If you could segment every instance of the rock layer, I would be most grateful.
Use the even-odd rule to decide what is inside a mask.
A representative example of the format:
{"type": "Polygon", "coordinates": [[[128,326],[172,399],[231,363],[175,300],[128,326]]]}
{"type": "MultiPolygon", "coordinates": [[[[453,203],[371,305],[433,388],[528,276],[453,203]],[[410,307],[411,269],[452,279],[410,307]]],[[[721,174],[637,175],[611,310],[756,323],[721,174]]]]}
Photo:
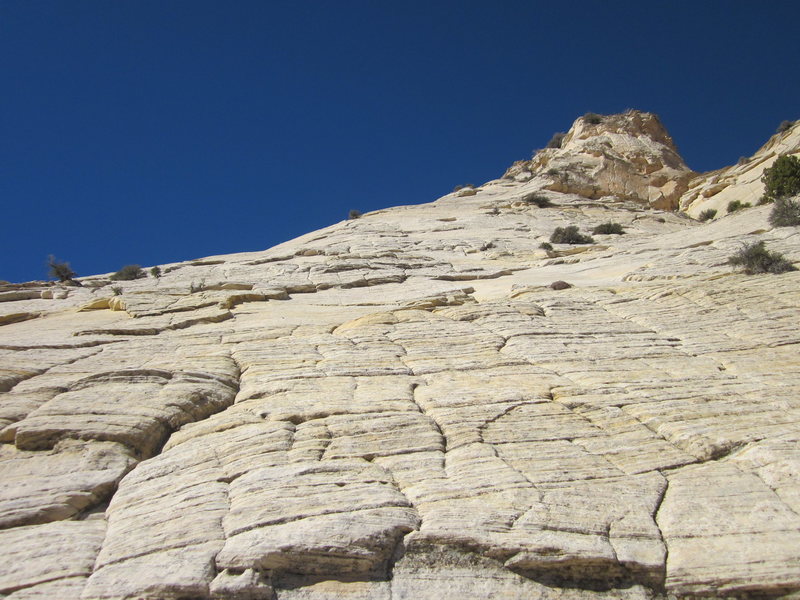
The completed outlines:
{"type": "Polygon", "coordinates": [[[800,297],[800,275],[748,276],[732,271],[725,259],[745,241],[762,240],[795,262],[800,256],[797,228],[770,228],[764,206],[703,223],[651,206],[673,202],[689,174],[660,124],[644,113],[626,113],[595,125],[579,120],[560,150],[543,153],[531,172],[486,183],[469,195],[449,195],[429,204],[382,210],[307,235],[272,249],[161,266],[163,277],[121,282],[122,295],[114,296],[107,276],[83,278],[81,288],[33,282],[0,290],[0,314],[8,316],[0,326],[0,537],[8,552],[0,573],[0,598],[98,599],[549,598],[775,597],[800,592],[800,366],[796,310],[800,297]],[[577,225],[584,231],[611,220],[625,225],[625,235],[596,235],[593,244],[540,249],[555,227],[577,225]],[[588,167],[579,169],[599,192],[557,187],[543,168],[569,155],[588,167]],[[544,194],[553,206],[540,208],[529,199],[544,194]],[[634,187],[626,173],[645,173],[634,187]]]}

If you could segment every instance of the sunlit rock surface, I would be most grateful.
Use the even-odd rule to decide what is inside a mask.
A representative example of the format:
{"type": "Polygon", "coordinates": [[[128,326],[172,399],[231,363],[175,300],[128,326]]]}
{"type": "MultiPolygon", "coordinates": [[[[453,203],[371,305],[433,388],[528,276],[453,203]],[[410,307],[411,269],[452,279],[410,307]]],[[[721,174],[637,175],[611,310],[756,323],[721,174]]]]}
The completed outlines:
{"type": "MultiPolygon", "coordinates": [[[[0,533],[5,555],[0,571],[1,599],[383,599],[762,597],[800,594],[800,272],[751,277],[734,271],[725,262],[744,243],[758,240],[800,262],[798,228],[771,228],[766,205],[703,223],[656,207],[683,206],[692,216],[707,207],[713,176],[728,184],[719,194],[753,194],[768,159],[749,167],[747,177],[690,172],[655,116],[636,112],[605,117],[599,126],[579,120],[562,145],[463,196],[448,195],[432,203],[382,210],[314,232],[269,250],[160,266],[163,276],[113,283],[105,276],[81,278],[82,287],[37,282],[0,289],[0,533]],[[541,247],[556,226],[578,225],[583,233],[609,220],[624,225],[625,235],[594,235],[594,244],[541,247]],[[592,185],[554,186],[553,165],[592,185]],[[523,200],[535,192],[551,200],[547,208],[523,200]],[[558,279],[573,287],[554,291],[558,279]]],[[[761,153],[798,152],[798,127],[773,139],[761,153]]]]}

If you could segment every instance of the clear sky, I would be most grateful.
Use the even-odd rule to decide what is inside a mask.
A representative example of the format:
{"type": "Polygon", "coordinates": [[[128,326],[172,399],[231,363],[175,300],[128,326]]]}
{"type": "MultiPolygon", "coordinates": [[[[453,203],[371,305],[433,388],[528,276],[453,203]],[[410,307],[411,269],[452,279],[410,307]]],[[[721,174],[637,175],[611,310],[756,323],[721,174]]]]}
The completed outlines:
{"type": "Polygon", "coordinates": [[[478,184],[499,177],[514,160],[524,159],[584,112],[612,113],[634,108],[659,113],[689,166],[698,171],[717,169],[753,152],[771,136],[782,119],[800,119],[800,5],[793,1],[530,1],[237,0],[0,0],[0,220],[0,279],[19,281],[45,278],[48,253],[68,261],[79,276],[108,272],[132,262],[147,266],[223,253],[259,250],[345,218],[351,207],[362,211],[431,201],[466,182],[478,184]]]}

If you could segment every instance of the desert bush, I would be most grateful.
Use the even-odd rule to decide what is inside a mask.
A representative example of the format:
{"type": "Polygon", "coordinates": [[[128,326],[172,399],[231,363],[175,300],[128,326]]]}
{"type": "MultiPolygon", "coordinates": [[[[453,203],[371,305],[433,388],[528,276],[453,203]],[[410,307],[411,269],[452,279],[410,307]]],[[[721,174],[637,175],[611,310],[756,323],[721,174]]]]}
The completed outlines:
{"type": "Polygon", "coordinates": [[[162,272],[159,266],[155,266],[150,269],[150,273],[152,277],[156,278],[160,278],[162,272]]]}
{"type": "Polygon", "coordinates": [[[549,251],[553,250],[553,245],[548,242],[542,242],[539,246],[539,248],[544,250],[549,251]]]}
{"type": "Polygon", "coordinates": [[[48,258],[49,275],[54,278],[56,278],[61,282],[71,281],[77,274],[70,268],[69,262],[58,261],[52,254],[48,258]]]}
{"type": "Polygon", "coordinates": [[[122,289],[120,286],[112,286],[111,289],[114,295],[117,296],[121,295],[123,290],[122,289]]]}
{"type": "Polygon", "coordinates": [[[774,162],[772,166],[764,171],[761,180],[765,187],[764,191],[763,202],[771,202],[780,197],[786,197],[800,194],[800,159],[796,156],[786,155],[782,155],[774,162]]]}
{"type": "Polygon", "coordinates": [[[777,274],[797,270],[784,256],[779,253],[767,250],[763,241],[759,241],[749,244],[747,244],[727,260],[729,265],[743,267],[744,272],[748,274],[771,273],[777,274]]]}
{"type": "Polygon", "coordinates": [[[546,148],[556,149],[560,149],[562,147],[564,138],[566,137],[566,132],[556,132],[547,143],[546,148]]]}
{"type": "Polygon", "coordinates": [[[613,234],[620,235],[625,233],[625,231],[621,224],[616,223],[612,222],[608,222],[599,225],[595,227],[592,231],[593,234],[613,234]]]}
{"type": "Polygon", "coordinates": [[[126,265],[109,277],[114,281],[133,280],[145,277],[145,273],[138,264],[132,264],[130,265],[126,265]]]}
{"type": "Polygon", "coordinates": [[[554,290],[560,290],[567,289],[573,286],[567,282],[562,280],[558,280],[551,283],[549,287],[554,290]]]}
{"type": "Polygon", "coordinates": [[[793,199],[786,197],[779,197],[775,199],[771,212],[768,217],[770,224],[775,227],[800,226],[800,202],[797,198],[793,199]]]}
{"type": "Polygon", "coordinates": [[[706,209],[699,214],[698,219],[704,222],[713,219],[717,213],[717,209],[706,209]]]}
{"type": "Polygon", "coordinates": [[[527,194],[520,199],[521,201],[529,204],[533,204],[540,208],[544,208],[549,207],[553,205],[551,201],[547,197],[535,192],[527,194]]]}
{"type": "Polygon", "coordinates": [[[728,203],[727,208],[727,214],[735,212],[744,208],[748,208],[752,205],[749,203],[743,203],[738,200],[733,200],[728,203]]]}
{"type": "Polygon", "coordinates": [[[354,209],[351,209],[348,214],[348,219],[351,220],[357,219],[361,217],[362,213],[358,210],[354,209]]]}
{"type": "Polygon", "coordinates": [[[791,128],[794,124],[794,122],[790,120],[783,120],[779,125],[776,131],[776,133],[782,133],[786,131],[791,128]]]}
{"type": "Polygon", "coordinates": [[[589,124],[596,125],[601,123],[603,119],[601,115],[591,112],[587,112],[583,117],[584,121],[589,124]]]}
{"type": "Polygon", "coordinates": [[[578,226],[571,225],[564,228],[557,227],[551,235],[550,241],[554,243],[573,244],[589,244],[594,242],[594,239],[589,236],[579,233],[578,226]]]}

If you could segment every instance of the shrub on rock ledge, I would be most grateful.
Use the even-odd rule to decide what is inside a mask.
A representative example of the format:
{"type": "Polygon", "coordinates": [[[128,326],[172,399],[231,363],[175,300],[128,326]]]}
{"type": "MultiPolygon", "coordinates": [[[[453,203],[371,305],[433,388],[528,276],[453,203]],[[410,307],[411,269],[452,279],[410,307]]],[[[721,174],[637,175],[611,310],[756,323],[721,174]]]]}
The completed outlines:
{"type": "Polygon", "coordinates": [[[77,274],[70,268],[69,262],[59,262],[52,254],[48,258],[49,274],[51,277],[56,278],[61,282],[71,281],[77,274]]]}
{"type": "Polygon", "coordinates": [[[536,192],[532,192],[524,196],[520,199],[521,201],[529,204],[533,204],[540,208],[544,208],[553,206],[552,202],[546,197],[536,192]]]}
{"type": "Polygon", "coordinates": [[[698,219],[703,222],[713,219],[717,213],[717,209],[706,209],[699,214],[698,219]]]}
{"type": "Polygon", "coordinates": [[[792,199],[785,197],[780,197],[775,200],[768,219],[771,225],[775,227],[800,226],[800,199],[792,199]]]}
{"type": "Polygon", "coordinates": [[[110,276],[110,280],[116,281],[133,280],[145,277],[145,273],[138,264],[131,264],[123,267],[114,274],[110,276]]]}
{"type": "Polygon", "coordinates": [[[728,203],[727,208],[727,213],[730,214],[737,211],[742,209],[751,207],[751,203],[743,203],[738,200],[733,200],[728,203]]]}
{"type": "Polygon", "coordinates": [[[591,112],[587,112],[583,117],[584,121],[589,124],[596,125],[601,123],[603,119],[601,115],[591,112]]]}
{"type": "Polygon", "coordinates": [[[609,234],[620,235],[625,234],[625,231],[621,224],[616,223],[612,222],[608,222],[599,225],[595,227],[592,231],[593,234],[609,234]]]}
{"type": "Polygon", "coordinates": [[[770,168],[765,169],[761,179],[765,186],[764,193],[761,202],[766,203],[771,202],[780,197],[789,197],[800,194],[800,157],[789,155],[783,155],[778,157],[770,168]]]}
{"type": "Polygon", "coordinates": [[[771,273],[776,274],[798,270],[784,256],[779,253],[767,250],[763,241],[759,241],[746,245],[727,260],[729,265],[743,267],[745,274],[750,274],[771,273]]]}
{"type": "Polygon", "coordinates": [[[564,228],[558,227],[555,229],[550,238],[550,241],[554,243],[571,244],[587,244],[594,243],[594,239],[590,236],[579,233],[578,226],[571,225],[564,228]]]}
{"type": "Polygon", "coordinates": [[[564,138],[566,137],[566,133],[562,132],[556,132],[548,142],[545,148],[555,149],[559,149],[562,147],[564,138]]]}

